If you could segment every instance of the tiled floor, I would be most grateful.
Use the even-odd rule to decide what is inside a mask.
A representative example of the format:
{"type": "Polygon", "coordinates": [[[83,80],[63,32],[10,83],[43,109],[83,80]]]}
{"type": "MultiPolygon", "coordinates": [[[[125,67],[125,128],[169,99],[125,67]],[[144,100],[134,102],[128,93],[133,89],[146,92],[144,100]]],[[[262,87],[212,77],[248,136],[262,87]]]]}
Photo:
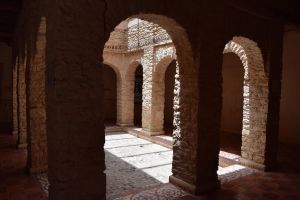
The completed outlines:
{"type": "MultiPolygon", "coordinates": [[[[168,198],[175,197],[180,197],[178,196],[186,193],[168,183],[171,174],[173,152],[171,148],[167,148],[151,142],[157,137],[142,139],[125,132],[115,132],[106,134],[105,152],[106,158],[107,192],[107,197],[111,199],[120,199],[120,196],[126,199],[152,195],[154,199],[165,199],[166,194],[172,195],[168,198]]],[[[255,170],[237,164],[238,156],[224,152],[220,152],[220,164],[218,172],[221,182],[224,183],[232,180],[255,172],[255,170]]],[[[47,179],[46,174],[38,177],[47,193],[47,179]]],[[[171,137],[167,136],[158,136],[161,142],[162,139],[170,143],[171,137]]]]}
{"type": "Polygon", "coordinates": [[[107,188],[107,198],[122,193],[124,193],[150,186],[168,182],[168,178],[171,174],[172,150],[167,148],[150,142],[136,137],[132,135],[120,132],[106,135],[106,142],[104,148],[105,148],[106,162],[107,188]]]}
{"type": "MultiPolygon", "coordinates": [[[[186,194],[181,190],[169,184],[162,183],[151,175],[142,171],[148,166],[141,166],[137,173],[138,177],[143,177],[147,178],[151,182],[146,182],[140,189],[125,193],[121,195],[111,196],[118,200],[123,199],[176,199],[229,199],[233,199],[248,200],[253,199],[257,200],[262,199],[270,199],[295,200],[300,199],[300,158],[299,160],[300,149],[281,145],[279,151],[280,164],[277,172],[268,173],[260,172],[252,173],[251,175],[240,177],[236,180],[224,181],[220,190],[207,196],[196,197],[186,194]],[[138,174],[142,172],[142,176],[138,174]]],[[[14,146],[15,140],[9,135],[0,135],[0,200],[46,200],[45,196],[40,187],[37,181],[34,177],[27,176],[25,171],[26,159],[26,153],[22,150],[16,150],[14,146]]],[[[244,170],[234,164],[235,157],[230,157],[233,155],[221,152],[220,159],[223,164],[219,170],[220,175],[223,169],[231,165],[234,169],[244,170]]],[[[135,163],[134,159],[131,161],[133,154],[125,154],[120,151],[114,150],[113,153],[119,153],[123,158],[124,165],[126,164],[130,171],[135,163]]],[[[107,158],[116,157],[108,149],[112,149],[123,144],[111,141],[111,146],[106,146],[107,149],[107,158]]],[[[133,139],[129,145],[147,146],[150,143],[140,140],[133,139]]],[[[113,165],[114,160],[120,162],[120,158],[113,158],[111,161],[113,165]]],[[[145,153],[141,151],[136,152],[140,154],[145,153]]],[[[143,156],[139,158],[144,160],[143,156]]],[[[161,151],[160,148],[157,152],[161,151]]],[[[123,172],[126,174],[126,170],[123,172]]]]}

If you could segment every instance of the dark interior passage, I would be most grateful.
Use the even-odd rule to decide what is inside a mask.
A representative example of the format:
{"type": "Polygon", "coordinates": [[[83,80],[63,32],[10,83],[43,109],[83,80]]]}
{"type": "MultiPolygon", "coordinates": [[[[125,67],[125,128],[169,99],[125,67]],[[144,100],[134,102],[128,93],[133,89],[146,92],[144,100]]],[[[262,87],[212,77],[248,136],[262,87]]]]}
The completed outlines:
{"type": "Polygon", "coordinates": [[[134,96],[134,125],[137,126],[141,126],[142,124],[142,99],[143,81],[143,69],[142,65],[138,65],[135,72],[135,79],[134,96]]]}
{"type": "Polygon", "coordinates": [[[220,140],[221,149],[226,151],[240,155],[241,143],[241,139],[243,116],[243,89],[244,69],[242,63],[237,55],[233,53],[226,53],[223,58],[222,74],[223,76],[223,94],[222,92],[223,100],[221,122],[221,142],[220,140]],[[231,140],[230,145],[225,142],[231,140]]]}
{"type": "Polygon", "coordinates": [[[105,115],[104,117],[105,125],[115,125],[117,116],[117,80],[115,71],[109,66],[107,65],[103,65],[103,72],[104,92],[104,111],[105,115]]]}
{"type": "Polygon", "coordinates": [[[280,109],[280,120],[279,129],[280,127],[279,138],[280,142],[287,144],[298,145],[300,144],[300,125],[299,121],[300,115],[300,81],[299,77],[300,71],[300,30],[293,27],[287,27],[287,30],[291,29],[290,31],[286,32],[284,36],[283,51],[283,60],[282,77],[280,109]]]}
{"type": "Polygon", "coordinates": [[[171,135],[173,130],[174,109],[173,107],[174,103],[174,88],[175,82],[176,66],[176,62],[174,59],[167,68],[166,72],[165,73],[165,93],[164,112],[164,129],[166,133],[171,135]]]}

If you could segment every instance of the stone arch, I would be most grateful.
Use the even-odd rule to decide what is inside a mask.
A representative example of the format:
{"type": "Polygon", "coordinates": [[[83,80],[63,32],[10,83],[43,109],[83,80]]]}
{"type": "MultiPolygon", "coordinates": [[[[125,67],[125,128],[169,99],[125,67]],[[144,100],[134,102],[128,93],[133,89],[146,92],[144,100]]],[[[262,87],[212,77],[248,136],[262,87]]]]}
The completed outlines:
{"type": "Polygon", "coordinates": [[[122,78],[119,70],[118,67],[117,67],[110,63],[106,61],[104,61],[103,64],[103,66],[107,66],[109,68],[114,72],[116,79],[116,106],[115,104],[116,108],[116,124],[118,121],[119,113],[120,107],[119,109],[120,104],[119,99],[121,98],[120,93],[122,82],[122,78]]]}
{"type": "MultiPolygon", "coordinates": [[[[120,20],[121,23],[118,26],[125,20],[132,18],[137,18],[157,25],[163,29],[168,35],[173,47],[173,53],[176,57],[178,67],[176,71],[174,94],[174,111],[173,152],[172,175],[169,180],[177,185],[181,185],[182,181],[192,185],[196,184],[197,146],[198,118],[198,96],[197,73],[198,73],[191,46],[187,33],[184,28],[171,18],[163,15],[153,14],[136,14],[120,20]]],[[[133,117],[134,83],[134,72],[138,64],[142,64],[145,77],[143,83],[143,97],[142,130],[145,134],[154,135],[156,130],[152,128],[152,114],[151,110],[156,110],[151,108],[153,98],[155,98],[152,94],[152,87],[153,69],[160,60],[160,59],[170,54],[155,54],[159,50],[155,47],[149,45],[142,49],[144,56],[136,58],[133,62],[126,63],[127,71],[124,76],[124,81],[122,85],[122,103],[127,106],[122,106],[124,109],[124,119],[120,125],[133,125],[133,117]]],[[[120,52],[122,45],[111,46],[106,44],[105,46],[120,52]]],[[[133,49],[126,49],[126,53],[135,54],[138,50],[133,44],[133,49]]],[[[112,32],[117,29],[114,22],[113,25],[107,25],[112,32]]],[[[110,35],[118,35],[116,42],[120,37],[116,32],[110,35]]],[[[160,47],[165,45],[161,43],[160,47]]]]}
{"type": "Polygon", "coordinates": [[[126,111],[124,111],[124,118],[127,118],[127,120],[123,120],[123,121],[127,121],[129,125],[134,125],[134,98],[135,78],[135,74],[136,70],[139,65],[142,65],[140,61],[139,60],[135,60],[130,63],[129,64],[124,77],[124,84],[122,85],[124,93],[123,92],[123,96],[124,102],[123,100],[124,105],[123,106],[126,111]]]}
{"type": "MultiPolygon", "coordinates": [[[[165,73],[168,67],[173,60],[176,60],[175,50],[173,51],[175,52],[170,55],[168,55],[159,59],[154,67],[153,73],[152,86],[152,103],[151,101],[152,109],[152,119],[153,117],[152,125],[155,131],[158,132],[164,132],[164,113],[165,91],[165,73]]],[[[176,64],[176,68],[179,68],[179,64],[176,64]]],[[[180,69],[175,69],[177,73],[180,69]]]]}
{"type": "Polygon", "coordinates": [[[114,70],[115,73],[117,78],[117,82],[121,82],[122,81],[122,77],[118,67],[117,67],[113,64],[108,61],[104,60],[106,61],[103,61],[103,64],[106,65],[114,70]]]}
{"type": "Polygon", "coordinates": [[[264,64],[261,51],[255,42],[247,38],[239,36],[236,36],[225,45],[223,54],[231,52],[236,54],[240,59],[244,68],[243,105],[243,119],[242,142],[241,153],[242,157],[240,161],[246,164],[254,165],[257,167],[261,167],[264,163],[265,159],[266,137],[267,116],[268,110],[268,96],[269,92],[268,87],[268,78],[264,68],[264,64]]]}
{"type": "MultiPolygon", "coordinates": [[[[175,20],[166,16],[154,14],[140,14],[134,15],[132,17],[148,21],[156,24],[162,27],[170,37],[176,50],[176,55],[178,68],[176,74],[174,93],[174,116],[173,147],[173,156],[172,171],[173,175],[170,177],[170,181],[175,184],[180,185],[182,181],[192,184],[195,184],[196,179],[195,175],[196,171],[197,143],[196,140],[197,136],[198,96],[197,90],[198,92],[197,77],[197,70],[193,55],[194,55],[192,49],[188,36],[184,28],[179,25],[175,20]]],[[[152,64],[153,60],[149,61],[150,60],[141,59],[142,66],[146,68],[148,64],[152,64]]],[[[147,96],[143,95],[143,104],[147,104],[147,102],[151,102],[152,95],[147,96]]],[[[147,131],[147,126],[142,128],[147,131]]],[[[149,49],[150,53],[154,49],[149,49]]],[[[148,53],[144,50],[144,55],[148,53]]],[[[143,114],[143,120],[145,120],[144,113],[143,114]]]]}

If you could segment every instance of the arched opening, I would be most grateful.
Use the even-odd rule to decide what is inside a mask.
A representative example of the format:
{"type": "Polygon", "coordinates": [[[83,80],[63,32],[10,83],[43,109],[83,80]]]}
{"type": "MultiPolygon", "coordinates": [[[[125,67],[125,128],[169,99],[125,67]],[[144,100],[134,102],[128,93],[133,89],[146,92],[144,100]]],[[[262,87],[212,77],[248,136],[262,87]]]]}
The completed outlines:
{"type": "Polygon", "coordinates": [[[115,71],[108,65],[104,64],[103,67],[103,72],[104,92],[104,108],[105,116],[104,121],[106,126],[111,126],[116,124],[117,116],[117,77],[115,71]]]}
{"type": "MultiPolygon", "coordinates": [[[[241,155],[241,157],[237,156],[232,156],[233,160],[237,161],[240,163],[263,169],[265,160],[266,133],[266,129],[268,106],[268,78],[264,68],[263,60],[261,52],[256,43],[249,39],[242,37],[234,37],[231,41],[227,43],[224,50],[224,54],[231,53],[228,57],[224,57],[223,72],[223,98],[222,131],[229,132],[241,133],[241,145],[239,149],[236,149],[238,145],[239,140],[238,138],[235,145],[231,145],[228,149],[241,155]],[[232,53],[233,53],[239,58],[242,63],[243,71],[243,76],[241,73],[241,67],[240,63],[232,53]],[[228,64],[233,68],[228,68],[228,64]],[[241,99],[243,102],[241,105],[241,99]]],[[[220,156],[227,156],[221,150],[220,156]]]]}
{"type": "Polygon", "coordinates": [[[195,67],[190,47],[183,28],[179,27],[174,21],[163,16],[151,15],[139,15],[127,19],[116,26],[105,46],[103,57],[104,61],[111,63],[119,70],[122,81],[120,85],[118,105],[118,123],[122,129],[118,132],[106,132],[105,152],[106,160],[107,194],[111,195],[155,184],[167,183],[171,174],[176,175],[183,169],[181,159],[187,160],[192,163],[188,170],[193,170],[195,163],[192,161],[196,152],[192,151],[195,144],[193,136],[196,132],[195,122],[197,113],[186,113],[181,110],[196,110],[197,95],[192,91],[196,89],[196,78],[195,67]],[[164,106],[171,116],[167,118],[166,123],[175,124],[174,133],[174,142],[179,148],[175,148],[175,152],[185,149],[183,157],[174,156],[176,161],[174,165],[172,145],[172,137],[168,140],[151,133],[159,133],[163,132],[164,116],[164,106]],[[180,66],[185,67],[185,79],[180,80],[180,66]],[[168,97],[167,106],[165,106],[165,75],[167,79],[167,93],[168,97]],[[182,45],[178,55],[176,55],[176,44],[182,45]],[[177,59],[170,68],[167,75],[165,73],[170,63],[177,59]],[[168,33],[169,29],[176,40],[175,44],[168,33]],[[129,124],[142,127],[143,128],[128,127],[129,124]],[[187,95],[189,99],[180,98],[187,95]],[[155,78],[159,73],[159,79],[155,78]],[[159,101],[162,95],[163,101],[159,101]],[[186,128],[180,128],[181,124],[186,128]],[[118,172],[124,172],[121,176],[118,172]],[[183,158],[187,156],[193,158],[183,158]]]}
{"type": "Polygon", "coordinates": [[[135,72],[134,91],[134,125],[138,127],[140,127],[142,124],[142,111],[143,93],[142,95],[143,87],[143,69],[142,65],[138,65],[135,72]]]}
{"type": "Polygon", "coordinates": [[[171,136],[174,128],[173,124],[174,116],[174,90],[175,84],[176,66],[176,62],[174,59],[169,65],[166,70],[164,79],[165,81],[165,92],[164,111],[164,129],[166,134],[171,136]]]}
{"type": "Polygon", "coordinates": [[[222,73],[223,77],[223,92],[222,90],[223,101],[221,121],[221,135],[220,146],[221,150],[235,154],[241,155],[241,148],[243,116],[243,77],[244,71],[242,63],[238,56],[231,52],[224,54],[223,59],[222,73]]]}

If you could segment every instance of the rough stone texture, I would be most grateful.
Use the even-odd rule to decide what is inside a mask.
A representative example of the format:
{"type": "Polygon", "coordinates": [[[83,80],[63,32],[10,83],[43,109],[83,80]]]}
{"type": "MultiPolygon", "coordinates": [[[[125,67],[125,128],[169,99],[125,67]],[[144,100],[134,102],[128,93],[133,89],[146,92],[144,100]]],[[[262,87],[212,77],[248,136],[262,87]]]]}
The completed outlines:
{"type": "Polygon", "coordinates": [[[17,66],[18,68],[17,62],[16,60],[16,63],[13,68],[13,92],[12,90],[13,98],[13,135],[18,135],[18,94],[17,96],[18,92],[17,90],[18,88],[18,71],[17,66]]]}
{"type": "Polygon", "coordinates": [[[133,118],[133,105],[134,73],[136,68],[139,63],[143,65],[143,92],[142,125],[144,131],[150,135],[163,133],[164,113],[164,76],[167,66],[174,60],[178,58],[175,80],[174,117],[175,128],[174,133],[175,143],[178,154],[174,155],[173,174],[184,178],[188,183],[194,183],[193,161],[196,157],[196,152],[193,150],[197,147],[193,138],[196,134],[196,94],[191,91],[196,88],[195,75],[196,75],[193,60],[189,42],[184,36],[185,34],[181,27],[171,20],[161,16],[149,15],[142,15],[137,17],[145,20],[140,20],[140,24],[135,25],[122,32],[122,33],[128,37],[128,45],[126,49],[124,46],[126,42],[119,43],[121,38],[127,38],[120,36],[120,30],[117,29],[117,33],[112,33],[107,43],[106,47],[111,47],[105,50],[103,55],[105,64],[109,63],[123,78],[125,73],[125,79],[121,81],[121,88],[118,93],[118,124],[122,121],[128,124],[133,118]],[[174,35],[174,39],[178,41],[179,56],[176,55],[175,44],[173,44],[171,38],[165,29],[161,27],[161,23],[166,27],[170,26],[171,31],[174,35]],[[120,46],[124,48],[124,52],[120,55],[120,46]],[[185,162],[181,162],[181,159],[187,157],[185,162]],[[185,95],[189,97],[186,99],[181,99],[185,95]],[[179,75],[184,72],[184,76],[179,75]],[[195,111],[190,114],[190,110],[195,111]]]}
{"type": "MultiPolygon", "coordinates": [[[[113,0],[107,1],[79,0],[75,2],[68,0],[46,0],[36,1],[24,0],[23,7],[17,29],[16,54],[24,61],[27,54],[30,61],[35,54],[36,38],[41,16],[45,14],[39,8],[47,9],[47,53],[46,57],[47,73],[46,95],[47,115],[47,126],[49,162],[50,199],[60,200],[95,199],[105,199],[104,149],[103,100],[103,94],[101,70],[101,60],[102,51],[109,35],[120,22],[130,17],[134,17],[157,24],[167,31],[171,38],[176,49],[178,65],[175,87],[175,94],[173,166],[172,171],[174,177],[194,186],[194,193],[205,193],[218,188],[217,170],[218,166],[220,116],[222,101],[222,52],[226,43],[231,40],[233,36],[240,35],[249,38],[257,43],[261,50],[269,76],[269,105],[268,112],[265,160],[274,160],[276,155],[276,146],[280,93],[281,69],[280,63],[281,43],[281,23],[275,23],[271,16],[265,17],[257,13],[249,12],[243,7],[235,6],[214,0],[210,1],[190,2],[175,0],[171,3],[167,1],[155,0],[151,1],[135,0],[113,0]]],[[[26,98],[24,93],[25,83],[24,73],[25,67],[23,63],[19,67],[18,95],[19,115],[19,131],[24,130],[26,98]]],[[[149,42],[146,37],[143,43],[149,42]]],[[[127,93],[123,90],[121,94],[127,93]]]]}
{"type": "MultiPolygon", "coordinates": [[[[174,60],[176,60],[176,50],[173,45],[163,45],[165,46],[160,46],[155,49],[154,58],[154,62],[152,82],[152,91],[151,112],[150,114],[151,118],[150,123],[153,128],[149,130],[156,132],[163,132],[164,130],[164,117],[165,95],[165,73],[170,63],[174,60]]],[[[175,76],[179,76],[179,68],[176,75],[173,77],[175,80],[175,76]]],[[[176,65],[177,68],[180,65],[176,65]]],[[[176,107],[179,104],[175,104],[176,107]]]]}
{"type": "Polygon", "coordinates": [[[29,66],[27,94],[28,104],[28,138],[29,136],[28,145],[28,169],[30,173],[38,173],[47,171],[48,165],[47,151],[46,118],[45,92],[46,72],[45,58],[46,42],[45,33],[46,35],[46,19],[41,17],[40,26],[37,35],[36,45],[36,49],[35,54],[29,66]]]}
{"type": "Polygon", "coordinates": [[[133,107],[134,74],[138,63],[143,65],[143,119],[143,129],[150,134],[159,134],[163,133],[164,112],[164,74],[169,63],[174,59],[176,59],[176,53],[170,37],[164,29],[158,25],[141,19],[127,19],[117,26],[111,34],[109,39],[106,43],[103,56],[105,65],[106,63],[113,68],[117,75],[118,79],[117,83],[118,87],[117,97],[118,101],[117,106],[117,125],[128,126],[133,125],[133,107]],[[165,61],[164,65],[159,61],[168,56],[171,57],[171,61],[165,61]],[[129,22],[135,22],[134,25],[129,26],[129,22]],[[122,29],[118,28],[121,26],[126,26],[122,29]],[[159,64],[163,66],[156,66],[159,64]]]}
{"type": "Polygon", "coordinates": [[[268,108],[268,78],[266,73],[264,70],[264,64],[261,52],[256,43],[244,37],[234,37],[230,42],[225,45],[224,53],[232,52],[238,55],[244,66],[244,82],[243,121],[242,142],[241,153],[243,158],[254,162],[263,165],[264,161],[266,137],[266,127],[268,108]]]}
{"type": "Polygon", "coordinates": [[[102,50],[104,46],[104,12],[105,4],[103,1],[89,2],[81,0],[75,3],[72,1],[64,0],[62,1],[51,1],[47,6],[49,15],[47,17],[47,50],[46,56],[47,64],[46,103],[48,153],[48,175],[50,184],[49,193],[49,199],[60,200],[105,199],[106,183],[104,155],[104,145],[105,139],[104,134],[103,95],[104,97],[101,62],[102,50]]]}
{"type": "Polygon", "coordinates": [[[26,105],[27,107],[26,100],[26,79],[25,75],[26,67],[26,57],[25,60],[18,59],[18,84],[17,82],[18,87],[18,130],[18,136],[17,147],[20,148],[27,148],[27,114],[26,105]]]}

